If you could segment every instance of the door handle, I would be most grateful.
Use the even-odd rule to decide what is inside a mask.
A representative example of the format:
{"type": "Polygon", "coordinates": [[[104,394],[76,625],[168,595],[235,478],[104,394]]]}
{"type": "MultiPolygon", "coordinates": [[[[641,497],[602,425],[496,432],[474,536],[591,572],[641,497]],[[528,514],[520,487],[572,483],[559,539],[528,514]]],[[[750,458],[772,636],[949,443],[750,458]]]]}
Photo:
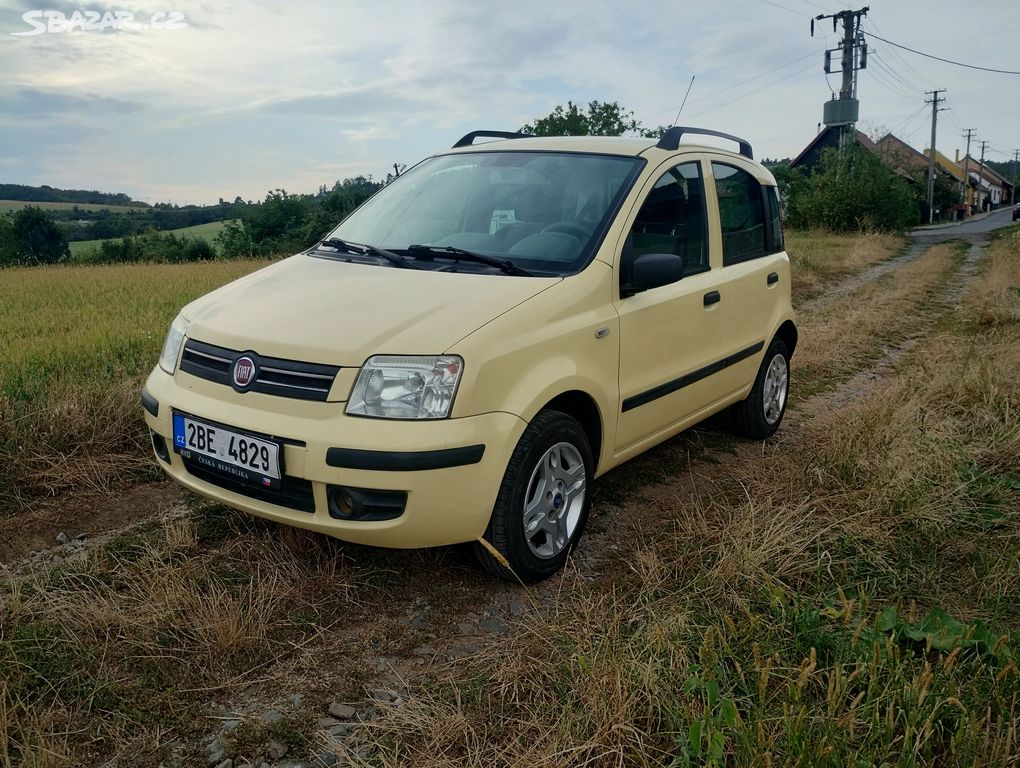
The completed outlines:
{"type": "Polygon", "coordinates": [[[703,295],[704,306],[709,306],[713,305],[717,303],[721,300],[721,294],[717,291],[712,291],[703,295]]]}
{"type": "Polygon", "coordinates": [[[773,272],[768,274],[767,279],[767,285],[771,286],[779,281],[779,276],[777,272],[773,272]]]}

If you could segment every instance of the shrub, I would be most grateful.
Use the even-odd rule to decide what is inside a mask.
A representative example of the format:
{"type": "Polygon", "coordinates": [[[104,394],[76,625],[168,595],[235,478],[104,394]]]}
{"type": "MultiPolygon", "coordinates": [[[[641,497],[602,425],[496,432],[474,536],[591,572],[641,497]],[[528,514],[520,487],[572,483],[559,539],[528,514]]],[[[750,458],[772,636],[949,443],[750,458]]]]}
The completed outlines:
{"type": "Polygon", "coordinates": [[[864,231],[897,231],[918,223],[919,212],[908,183],[885,166],[878,157],[856,146],[842,151],[826,150],[822,155],[819,167],[813,175],[803,179],[789,178],[788,223],[793,228],[822,228],[839,232],[864,231]]]}

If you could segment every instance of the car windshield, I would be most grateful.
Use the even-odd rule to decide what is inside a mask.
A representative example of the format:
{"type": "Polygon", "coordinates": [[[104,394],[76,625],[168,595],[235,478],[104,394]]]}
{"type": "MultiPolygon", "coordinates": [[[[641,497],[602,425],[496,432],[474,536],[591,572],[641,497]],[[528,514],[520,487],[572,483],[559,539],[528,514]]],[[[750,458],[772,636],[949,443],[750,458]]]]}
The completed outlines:
{"type": "Polygon", "coordinates": [[[570,274],[588,263],[620,201],[629,189],[643,161],[637,157],[574,153],[506,151],[484,151],[432,157],[416,166],[375,195],[340,224],[328,237],[365,244],[421,259],[422,266],[467,271],[493,271],[492,267],[476,261],[457,260],[456,249],[499,258],[533,274],[570,274]],[[432,247],[409,249],[411,245],[432,247]]]}

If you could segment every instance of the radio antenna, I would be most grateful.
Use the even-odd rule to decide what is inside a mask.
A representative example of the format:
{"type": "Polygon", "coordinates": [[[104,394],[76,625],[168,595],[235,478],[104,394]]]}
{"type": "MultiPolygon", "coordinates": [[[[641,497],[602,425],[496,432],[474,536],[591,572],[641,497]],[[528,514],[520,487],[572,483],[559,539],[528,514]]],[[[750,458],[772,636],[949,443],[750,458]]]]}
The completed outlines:
{"type": "Polygon", "coordinates": [[[692,73],[692,76],[686,92],[682,103],[673,124],[674,127],[679,120],[681,114],[694,82],[695,77],[692,73]]]}

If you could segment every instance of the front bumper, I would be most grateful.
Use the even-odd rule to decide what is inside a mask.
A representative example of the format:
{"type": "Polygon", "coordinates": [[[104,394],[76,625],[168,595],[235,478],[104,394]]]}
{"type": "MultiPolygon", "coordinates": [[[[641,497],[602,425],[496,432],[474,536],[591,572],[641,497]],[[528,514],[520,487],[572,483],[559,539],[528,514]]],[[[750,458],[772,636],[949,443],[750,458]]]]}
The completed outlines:
{"type": "Polygon", "coordinates": [[[145,422],[154,435],[172,447],[172,415],[175,410],[250,432],[277,436],[283,440],[284,493],[275,495],[188,470],[181,456],[171,450],[156,452],[161,467],[177,482],[205,496],[254,515],[361,544],[400,548],[419,548],[471,541],[484,534],[509,457],[527,425],[520,417],[500,412],[436,421],[393,421],[346,416],[343,402],[309,402],[254,392],[239,394],[232,389],[182,372],[170,376],[157,367],[149,376],[142,397],[145,422]],[[327,488],[333,486],[407,494],[402,515],[389,520],[343,520],[331,515],[327,488]]]}

